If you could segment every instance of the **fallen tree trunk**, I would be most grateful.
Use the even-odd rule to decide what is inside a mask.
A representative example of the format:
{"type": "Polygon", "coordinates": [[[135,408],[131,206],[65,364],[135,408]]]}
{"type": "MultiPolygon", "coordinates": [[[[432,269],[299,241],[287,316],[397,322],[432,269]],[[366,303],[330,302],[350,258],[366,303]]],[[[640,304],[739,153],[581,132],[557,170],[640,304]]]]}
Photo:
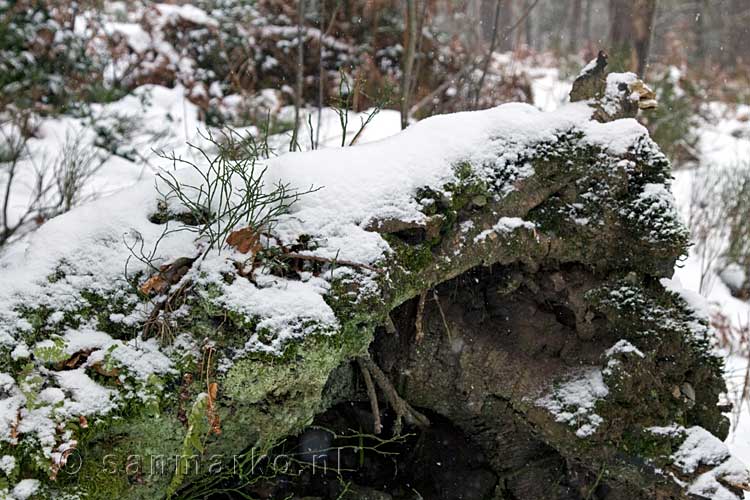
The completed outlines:
{"type": "MultiPolygon", "coordinates": [[[[32,485],[41,497],[136,498],[201,498],[233,492],[265,498],[486,498],[507,499],[734,498],[747,486],[747,471],[722,447],[729,425],[717,404],[724,387],[721,362],[711,351],[711,330],[668,280],[689,238],[669,196],[669,163],[632,117],[651,95],[633,75],[607,75],[593,62],[576,86],[576,102],[550,114],[521,104],[425,120],[387,141],[345,149],[288,155],[269,161],[268,177],[296,186],[324,185],[303,197],[266,230],[235,231],[233,248],[209,252],[199,232],[163,230],[166,221],[184,228],[198,223],[178,205],[160,204],[151,181],[55,219],[1,258],[6,280],[0,294],[7,373],[2,373],[2,454],[9,488],[32,485]],[[130,229],[167,259],[189,255],[190,267],[175,284],[150,273],[170,266],[132,265],[133,246],[122,246],[121,235],[130,229]],[[318,481],[309,467],[320,455],[328,468],[318,481]],[[144,322],[158,322],[161,339],[144,337],[144,322]],[[279,456],[292,457],[287,468],[278,467],[279,456]]],[[[183,171],[173,182],[195,182],[183,171]]]]}

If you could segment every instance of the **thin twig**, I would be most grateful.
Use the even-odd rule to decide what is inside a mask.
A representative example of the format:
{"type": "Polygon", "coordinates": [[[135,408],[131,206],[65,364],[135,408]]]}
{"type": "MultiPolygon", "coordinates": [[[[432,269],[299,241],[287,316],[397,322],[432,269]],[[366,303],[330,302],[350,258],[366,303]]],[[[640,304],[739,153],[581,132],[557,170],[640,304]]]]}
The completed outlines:
{"type": "Polygon", "coordinates": [[[320,131],[322,124],[322,112],[324,97],[324,91],[325,71],[323,65],[323,39],[325,35],[323,30],[325,19],[325,1],[319,1],[319,36],[318,59],[319,70],[318,81],[318,93],[317,126],[315,134],[315,140],[312,147],[313,150],[318,149],[320,145],[320,131]]]}
{"type": "Polygon", "coordinates": [[[507,29],[503,35],[503,39],[505,39],[527,19],[531,12],[539,2],[541,0],[534,0],[526,9],[516,21],[507,29]]]}
{"type": "MultiPolygon", "coordinates": [[[[474,108],[477,108],[479,99],[482,91],[486,75],[489,68],[489,64],[495,49],[497,41],[497,35],[500,11],[503,0],[498,0],[496,8],[494,21],[490,48],[484,59],[482,72],[477,87],[474,102],[474,108]]],[[[502,38],[505,39],[524,21],[539,2],[539,0],[534,0],[527,8],[523,14],[504,32],[502,38]]]]}
{"type": "Polygon", "coordinates": [[[403,73],[402,78],[401,101],[400,105],[401,117],[401,129],[405,129],[408,124],[408,115],[411,85],[411,80],[413,76],[415,52],[416,54],[417,22],[416,18],[417,16],[416,0],[406,0],[407,12],[407,39],[403,73]]]}
{"type": "Polygon", "coordinates": [[[319,256],[295,253],[296,252],[290,252],[279,255],[279,258],[286,259],[293,259],[306,260],[318,262],[334,264],[342,266],[367,269],[368,270],[379,273],[383,273],[383,270],[367,264],[359,263],[347,260],[335,259],[319,256]]]}
{"type": "Polygon", "coordinates": [[[479,81],[477,85],[473,107],[475,109],[477,108],[487,71],[488,71],[490,62],[496,46],[499,21],[503,0],[497,0],[493,24],[490,47],[484,59],[482,71],[479,81]]]}

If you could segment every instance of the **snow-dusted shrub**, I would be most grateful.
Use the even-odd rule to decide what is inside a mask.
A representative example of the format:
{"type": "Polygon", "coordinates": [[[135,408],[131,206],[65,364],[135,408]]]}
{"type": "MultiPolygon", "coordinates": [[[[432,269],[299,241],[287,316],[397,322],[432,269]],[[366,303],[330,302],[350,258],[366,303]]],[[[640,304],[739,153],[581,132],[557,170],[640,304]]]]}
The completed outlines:
{"type": "Polygon", "coordinates": [[[192,146],[207,162],[207,167],[203,168],[192,161],[172,154],[163,154],[164,158],[172,162],[174,167],[188,167],[190,175],[186,176],[166,171],[157,174],[157,187],[164,198],[162,204],[167,219],[174,216],[191,222],[176,230],[194,232],[207,242],[205,252],[223,247],[230,232],[240,227],[250,227],[258,234],[268,229],[279,215],[286,213],[299,197],[314,190],[299,191],[287,183],[277,182],[269,188],[264,177],[267,168],[259,164],[257,160],[269,156],[268,144],[249,135],[242,135],[229,129],[216,138],[209,132],[205,137],[217,152],[212,156],[200,146],[192,146]]]}
{"type": "Polygon", "coordinates": [[[75,25],[77,21],[94,24],[93,10],[87,12],[87,16],[78,16],[79,7],[77,2],[56,2],[44,0],[22,0],[13,2],[0,2],[0,110],[12,103],[15,108],[40,107],[47,111],[55,111],[68,105],[74,105],[77,99],[101,98],[107,93],[102,75],[103,61],[98,54],[93,52],[90,44],[94,31],[77,31],[75,25]]]}
{"type": "Polygon", "coordinates": [[[49,165],[48,169],[36,163],[28,147],[29,133],[26,129],[31,118],[26,114],[0,127],[0,183],[2,190],[0,197],[0,246],[34,229],[51,218],[66,212],[86,199],[85,193],[88,183],[101,166],[104,160],[99,151],[91,147],[81,134],[68,134],[60,150],[54,157],[45,160],[49,165]],[[29,192],[19,213],[18,207],[13,206],[17,189],[29,192]]]}
{"type": "Polygon", "coordinates": [[[674,164],[678,167],[687,162],[697,160],[697,147],[698,139],[697,128],[701,113],[700,107],[703,101],[701,89],[675,67],[667,67],[659,72],[651,81],[659,104],[652,112],[642,117],[649,130],[652,137],[674,164]]]}
{"type": "Polygon", "coordinates": [[[724,271],[735,269],[734,282],[727,283],[733,294],[745,299],[750,299],[750,216],[750,163],[738,168],[733,169],[725,186],[722,201],[727,207],[727,222],[729,226],[729,244],[726,254],[726,260],[728,264],[724,271]]]}
{"type": "Polygon", "coordinates": [[[52,181],[55,187],[55,197],[53,203],[48,209],[47,217],[57,215],[68,211],[84,200],[84,188],[99,169],[104,162],[100,154],[85,141],[81,135],[69,134],[54,164],[52,171],[52,181]]]}
{"type": "Polygon", "coordinates": [[[747,278],[750,268],[750,220],[747,215],[750,211],[750,165],[736,165],[724,168],[705,168],[698,171],[692,181],[688,220],[694,243],[694,252],[699,256],[701,263],[701,291],[709,290],[716,272],[735,295],[745,296],[750,294],[747,278]]]}

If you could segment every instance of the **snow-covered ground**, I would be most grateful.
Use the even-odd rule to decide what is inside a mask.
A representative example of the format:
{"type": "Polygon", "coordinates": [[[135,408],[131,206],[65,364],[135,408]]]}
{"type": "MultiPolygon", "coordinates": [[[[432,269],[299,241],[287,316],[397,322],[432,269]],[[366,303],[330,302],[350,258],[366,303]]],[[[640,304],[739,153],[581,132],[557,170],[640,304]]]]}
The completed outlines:
{"type": "MultiPolygon", "coordinates": [[[[709,170],[750,168],[750,135],[736,134],[737,129],[748,128],[748,124],[738,121],[736,117],[750,112],[750,107],[742,106],[731,116],[719,119],[717,123],[706,125],[701,129],[699,148],[702,155],[699,168],[675,171],[673,189],[677,203],[687,220],[691,202],[691,193],[706,188],[702,184],[711,179],[705,172],[709,170]]],[[[736,299],[725,284],[717,275],[718,269],[709,269],[701,291],[701,273],[706,266],[694,246],[688,258],[676,268],[675,275],[684,288],[701,294],[705,299],[709,312],[721,312],[736,327],[750,325],[750,303],[736,299]]],[[[750,362],[747,356],[725,349],[726,377],[728,388],[728,400],[741,407],[731,416],[732,428],[727,444],[735,455],[750,465],[750,400],[741,401],[742,390],[750,362]]],[[[714,111],[721,115],[725,114],[722,106],[718,104],[713,104],[714,111]]],[[[720,241],[716,243],[720,247],[726,242],[720,241]]]]}
{"type": "MultiPolygon", "coordinates": [[[[45,172],[45,184],[54,184],[53,171],[67,148],[76,143],[81,151],[94,152],[93,171],[80,194],[79,201],[86,201],[111,194],[142,180],[152,178],[159,169],[171,169],[170,162],[159,156],[162,152],[185,158],[197,158],[198,152],[187,143],[205,146],[207,142],[204,136],[209,127],[199,119],[198,108],[185,97],[185,89],[179,85],[172,89],[157,85],[145,85],[118,101],[103,105],[93,104],[91,116],[82,118],[67,116],[37,120],[37,133],[28,141],[14,179],[10,197],[8,219],[11,225],[23,215],[37,187],[38,173],[45,172]],[[109,147],[105,148],[106,137],[112,137],[109,147]]],[[[322,148],[341,147],[342,129],[339,116],[335,109],[325,108],[321,114],[318,134],[318,110],[310,110],[311,122],[316,130],[313,135],[322,148]]],[[[396,134],[400,129],[400,115],[396,110],[382,110],[375,114],[356,140],[357,144],[375,141],[396,134]]],[[[373,110],[360,113],[349,113],[347,117],[346,144],[351,142],[373,110]]],[[[290,132],[268,137],[274,155],[281,155],[289,151],[290,132]]],[[[306,112],[302,117],[303,126],[298,141],[301,150],[311,149],[306,112]]],[[[17,132],[9,121],[0,125],[0,137],[16,136],[17,132]]],[[[292,121],[293,109],[288,107],[280,110],[278,120],[292,121]]],[[[239,133],[252,133],[258,136],[258,130],[251,126],[235,129],[239,133]]],[[[45,197],[46,206],[54,202],[56,189],[52,189],[45,197]]]]}

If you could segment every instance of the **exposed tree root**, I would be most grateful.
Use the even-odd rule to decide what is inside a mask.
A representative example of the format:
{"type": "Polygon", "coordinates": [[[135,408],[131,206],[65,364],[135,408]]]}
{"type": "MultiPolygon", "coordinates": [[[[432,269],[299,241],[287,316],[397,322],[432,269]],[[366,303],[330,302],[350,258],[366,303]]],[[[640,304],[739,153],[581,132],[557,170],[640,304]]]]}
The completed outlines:
{"type": "Polygon", "coordinates": [[[379,406],[376,392],[369,369],[362,360],[362,358],[358,358],[357,361],[363,376],[365,383],[369,400],[370,400],[371,408],[374,418],[374,427],[373,434],[378,435],[382,430],[382,423],[381,423],[379,406]]]}
{"type": "MultiPolygon", "coordinates": [[[[365,370],[375,381],[380,388],[389,404],[392,407],[396,414],[393,430],[393,435],[400,435],[402,428],[402,422],[404,418],[408,423],[412,423],[422,428],[430,426],[429,419],[424,415],[415,409],[405,400],[400,396],[388,378],[376,363],[368,356],[357,357],[358,364],[362,369],[364,377],[365,370]]],[[[372,394],[368,388],[368,395],[371,400],[371,405],[377,405],[376,396],[373,389],[372,394]]],[[[376,415],[376,426],[379,418],[376,415]]],[[[367,379],[365,381],[367,385],[367,379]]]]}
{"type": "Polygon", "coordinates": [[[452,342],[452,335],[443,309],[438,296],[436,289],[433,289],[433,298],[436,303],[445,329],[448,337],[448,340],[452,342]]]}
{"type": "Polygon", "coordinates": [[[424,335],[423,324],[423,320],[427,291],[425,290],[420,294],[417,309],[415,324],[416,333],[415,342],[420,343],[423,339],[424,335]]]}

